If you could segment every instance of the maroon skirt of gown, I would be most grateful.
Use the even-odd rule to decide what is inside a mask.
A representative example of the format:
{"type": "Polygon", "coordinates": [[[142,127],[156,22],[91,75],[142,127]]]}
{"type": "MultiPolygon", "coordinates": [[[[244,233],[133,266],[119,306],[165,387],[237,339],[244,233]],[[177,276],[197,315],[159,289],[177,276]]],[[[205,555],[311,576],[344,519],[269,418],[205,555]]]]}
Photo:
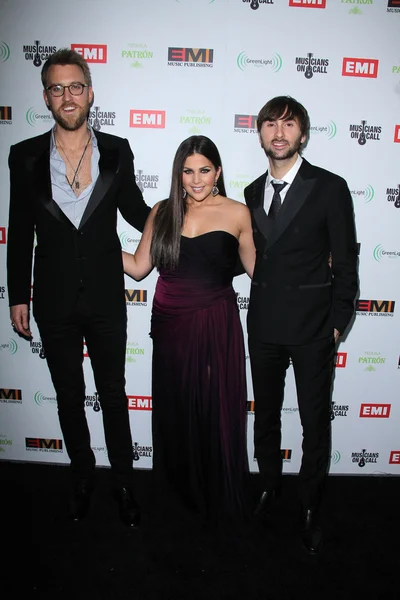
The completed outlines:
{"type": "Polygon", "coordinates": [[[196,511],[207,521],[226,516],[237,518],[245,515],[247,507],[248,462],[246,444],[247,395],[243,333],[232,280],[238,257],[238,240],[232,235],[223,231],[214,231],[192,238],[182,236],[179,264],[175,270],[161,269],[154,296],[151,326],[153,345],[152,374],[152,400],[153,471],[157,488],[157,495],[164,503],[168,497],[176,504],[196,511]]]}

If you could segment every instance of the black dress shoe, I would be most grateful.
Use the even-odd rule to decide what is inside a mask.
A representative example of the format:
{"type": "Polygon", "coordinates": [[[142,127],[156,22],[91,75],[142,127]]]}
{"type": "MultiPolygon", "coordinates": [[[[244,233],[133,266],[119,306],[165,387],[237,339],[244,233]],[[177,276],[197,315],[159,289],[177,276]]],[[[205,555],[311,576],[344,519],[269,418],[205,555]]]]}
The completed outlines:
{"type": "Polygon", "coordinates": [[[139,524],[141,515],[139,506],[135,500],[132,492],[129,488],[123,487],[115,490],[114,495],[118,503],[119,507],[119,515],[122,522],[132,528],[136,528],[139,524]]]}
{"type": "Polygon", "coordinates": [[[267,490],[262,493],[258,503],[253,513],[253,517],[259,517],[266,516],[268,513],[272,504],[277,498],[279,494],[279,488],[272,488],[274,489],[267,490]]]}
{"type": "Polygon", "coordinates": [[[74,521],[79,521],[84,518],[87,514],[89,509],[91,496],[93,490],[93,486],[85,482],[80,483],[75,485],[71,496],[69,502],[69,518],[74,521]]]}
{"type": "Polygon", "coordinates": [[[320,528],[316,523],[315,513],[312,509],[308,509],[304,512],[303,519],[303,525],[302,540],[303,546],[308,553],[312,555],[316,555],[320,551],[322,544],[322,532],[320,528]]]}

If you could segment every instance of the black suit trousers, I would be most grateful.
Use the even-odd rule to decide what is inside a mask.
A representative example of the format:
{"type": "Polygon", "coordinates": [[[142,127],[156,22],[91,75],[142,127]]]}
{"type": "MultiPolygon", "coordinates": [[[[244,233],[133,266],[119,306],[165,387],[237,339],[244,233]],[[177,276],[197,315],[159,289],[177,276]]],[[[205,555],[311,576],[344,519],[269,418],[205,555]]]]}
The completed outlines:
{"type": "Polygon", "coordinates": [[[254,441],[255,453],[264,489],[267,490],[279,487],[282,470],[281,443],[281,411],[283,402],[286,373],[291,360],[293,365],[299,411],[303,434],[302,453],[299,487],[299,498],[304,508],[315,508],[319,505],[330,461],[331,447],[331,431],[330,408],[335,350],[334,336],[302,345],[289,345],[269,344],[253,338],[249,338],[249,348],[255,405],[254,441]]]}
{"type": "Polygon", "coordinates": [[[108,455],[115,486],[131,487],[133,475],[133,453],[125,384],[126,328],[126,315],[100,315],[89,307],[84,291],[81,291],[75,308],[68,317],[55,320],[41,320],[37,322],[57,398],[59,420],[71,465],[74,481],[92,480],[94,475],[95,459],[90,442],[90,436],[85,409],[85,385],[83,367],[83,340],[86,342],[102,412],[104,431],[108,455]]]}

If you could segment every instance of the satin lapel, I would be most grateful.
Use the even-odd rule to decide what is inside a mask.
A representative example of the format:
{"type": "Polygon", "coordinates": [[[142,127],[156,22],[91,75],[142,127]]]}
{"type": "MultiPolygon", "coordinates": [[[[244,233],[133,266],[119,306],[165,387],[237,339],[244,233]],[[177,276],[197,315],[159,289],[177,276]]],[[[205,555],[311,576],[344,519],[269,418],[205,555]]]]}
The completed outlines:
{"type": "Polygon", "coordinates": [[[269,229],[269,220],[265,212],[264,207],[264,195],[267,173],[266,173],[254,182],[253,192],[249,208],[253,211],[254,220],[260,232],[267,238],[268,233],[269,229]]]}
{"type": "Polygon", "coordinates": [[[99,175],[94,187],[78,228],[81,229],[101,202],[108,190],[119,168],[119,153],[118,148],[110,149],[101,144],[101,140],[97,137],[100,155],[99,166],[99,175]]]}
{"type": "Polygon", "coordinates": [[[267,247],[269,247],[282,235],[304,203],[311,192],[316,182],[316,178],[311,177],[307,177],[310,165],[304,161],[287,194],[268,238],[267,247]]]}
{"type": "Polygon", "coordinates": [[[52,196],[51,177],[50,172],[50,134],[49,136],[47,145],[34,163],[35,180],[36,184],[35,189],[38,199],[51,214],[57,219],[71,226],[71,222],[53,199],[52,196]]]}

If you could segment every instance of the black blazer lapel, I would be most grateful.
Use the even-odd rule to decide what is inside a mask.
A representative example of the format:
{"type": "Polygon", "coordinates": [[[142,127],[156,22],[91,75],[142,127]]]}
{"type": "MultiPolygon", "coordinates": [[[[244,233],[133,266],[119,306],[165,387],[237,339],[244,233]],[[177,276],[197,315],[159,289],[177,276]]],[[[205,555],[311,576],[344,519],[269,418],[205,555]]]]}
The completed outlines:
{"type": "Polygon", "coordinates": [[[270,247],[283,233],[305,202],[316,182],[316,179],[313,175],[313,168],[308,162],[304,160],[295,178],[288,191],[284,201],[276,219],[274,225],[271,229],[267,239],[267,247],[270,247]]]}
{"type": "Polygon", "coordinates": [[[269,220],[264,209],[264,194],[267,176],[268,171],[254,182],[251,196],[248,201],[248,207],[252,212],[256,226],[266,239],[267,238],[269,227],[269,220]]]}
{"type": "Polygon", "coordinates": [[[101,143],[101,139],[96,135],[100,154],[99,167],[99,175],[94,187],[87,205],[78,228],[81,229],[101,202],[108,190],[115,176],[119,169],[119,151],[117,147],[111,149],[105,146],[101,143]]]}

